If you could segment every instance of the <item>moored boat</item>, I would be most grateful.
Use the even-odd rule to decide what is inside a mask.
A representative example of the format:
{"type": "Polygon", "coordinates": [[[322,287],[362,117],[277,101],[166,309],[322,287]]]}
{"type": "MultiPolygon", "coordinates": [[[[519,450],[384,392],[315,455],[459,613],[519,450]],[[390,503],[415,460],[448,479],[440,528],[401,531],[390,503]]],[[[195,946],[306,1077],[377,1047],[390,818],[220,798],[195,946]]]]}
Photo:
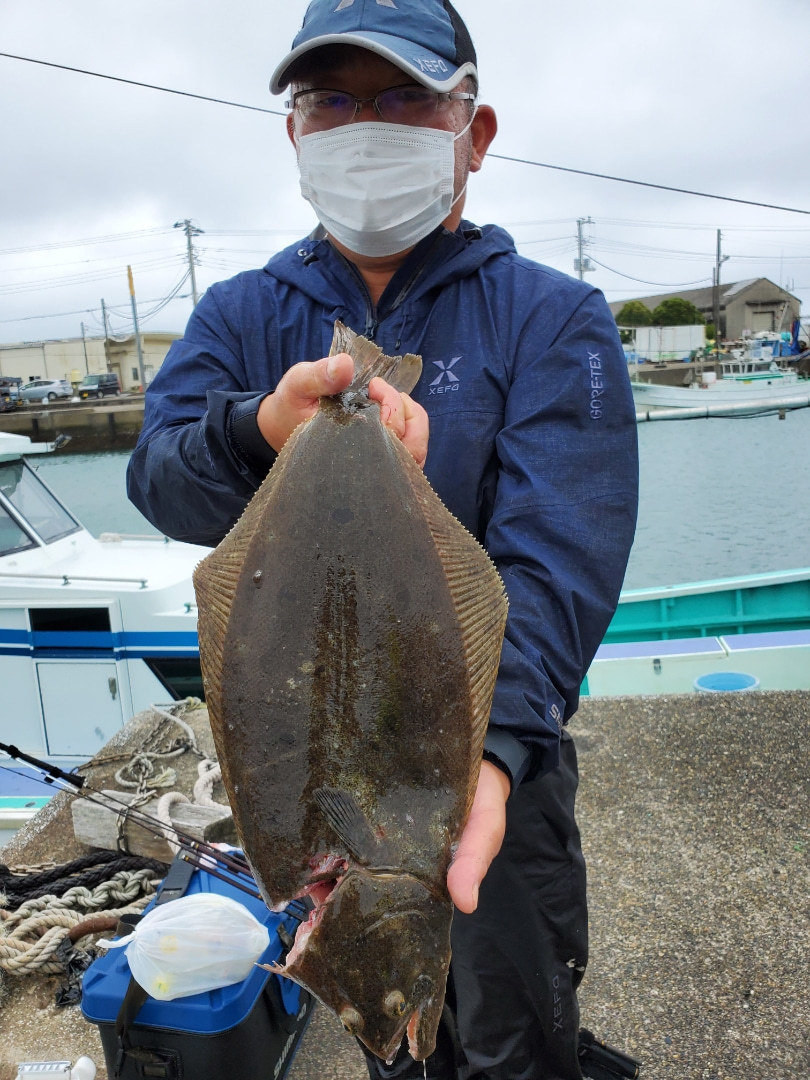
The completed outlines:
{"type": "MultiPolygon", "coordinates": [[[[27,437],[0,432],[0,683],[4,698],[0,718],[0,740],[38,757],[72,767],[94,755],[129,718],[151,704],[201,694],[192,570],[207,549],[154,537],[92,536],[40,478],[25,458],[54,450],[53,444],[34,443],[27,437]]],[[[7,759],[0,775],[0,826],[4,817],[13,824],[31,808],[25,804],[47,795],[40,785],[24,786],[25,770],[9,776],[7,759]]]]}
{"type": "Polygon", "coordinates": [[[810,382],[800,378],[796,371],[780,366],[767,350],[760,350],[759,355],[742,352],[738,355],[728,354],[720,360],[720,377],[712,370],[701,370],[696,364],[694,380],[687,386],[673,386],[643,381],[637,377],[630,380],[637,409],[681,409],[706,410],[705,415],[720,414],[727,412],[757,412],[782,408],[793,408],[810,405],[810,382]]]}
{"type": "Polygon", "coordinates": [[[669,586],[624,591],[616,613],[583,684],[583,693],[593,696],[691,693],[697,691],[748,689],[777,690],[810,690],[810,567],[669,586]]]}

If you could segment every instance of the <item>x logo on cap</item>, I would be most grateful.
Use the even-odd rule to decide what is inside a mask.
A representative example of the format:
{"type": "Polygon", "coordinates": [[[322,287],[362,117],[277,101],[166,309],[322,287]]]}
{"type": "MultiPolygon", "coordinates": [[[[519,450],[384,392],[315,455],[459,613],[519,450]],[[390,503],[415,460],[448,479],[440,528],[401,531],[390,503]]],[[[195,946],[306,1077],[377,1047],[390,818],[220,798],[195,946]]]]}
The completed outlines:
{"type": "MultiPolygon", "coordinates": [[[[334,10],[337,12],[349,8],[354,4],[355,0],[340,0],[340,2],[334,10]]],[[[376,0],[377,5],[383,7],[396,8],[395,0],[376,0]]]]}

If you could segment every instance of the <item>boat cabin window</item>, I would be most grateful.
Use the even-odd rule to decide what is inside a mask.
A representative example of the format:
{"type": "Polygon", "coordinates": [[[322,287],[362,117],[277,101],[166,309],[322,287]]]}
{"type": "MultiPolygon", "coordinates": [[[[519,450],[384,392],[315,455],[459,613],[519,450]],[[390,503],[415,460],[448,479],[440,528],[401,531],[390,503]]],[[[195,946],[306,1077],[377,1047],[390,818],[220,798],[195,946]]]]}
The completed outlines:
{"type": "Polygon", "coordinates": [[[54,541],[79,530],[81,526],[28,466],[22,460],[0,464],[0,491],[20,517],[47,543],[54,541]]]}
{"type": "Polygon", "coordinates": [[[0,504],[0,556],[11,554],[35,547],[35,542],[10,516],[4,507],[0,504]]]}
{"type": "Polygon", "coordinates": [[[198,659],[179,658],[145,658],[145,662],[149,668],[175,700],[191,696],[204,700],[204,692],[198,659]]]}
{"type": "Polygon", "coordinates": [[[29,610],[32,632],[110,632],[111,628],[109,610],[105,608],[33,608],[29,610]]]}

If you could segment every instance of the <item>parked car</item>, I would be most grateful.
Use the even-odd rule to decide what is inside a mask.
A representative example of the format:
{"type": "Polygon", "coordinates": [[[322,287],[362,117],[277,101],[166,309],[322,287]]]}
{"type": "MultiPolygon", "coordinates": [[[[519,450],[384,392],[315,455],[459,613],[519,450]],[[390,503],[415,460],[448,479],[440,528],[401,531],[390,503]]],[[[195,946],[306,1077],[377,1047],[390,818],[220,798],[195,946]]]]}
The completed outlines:
{"type": "Polygon", "coordinates": [[[20,386],[20,395],[24,401],[32,402],[45,400],[52,401],[58,398],[69,398],[73,396],[73,390],[71,384],[65,380],[34,379],[20,386]]]}
{"type": "Polygon", "coordinates": [[[96,398],[112,395],[116,396],[122,393],[118,375],[113,373],[103,373],[101,374],[88,374],[82,380],[77,389],[77,394],[81,399],[96,398]]]}
{"type": "Polygon", "coordinates": [[[18,406],[23,403],[19,395],[19,384],[21,380],[9,377],[7,378],[0,378],[0,412],[5,412],[12,411],[18,406]]]}

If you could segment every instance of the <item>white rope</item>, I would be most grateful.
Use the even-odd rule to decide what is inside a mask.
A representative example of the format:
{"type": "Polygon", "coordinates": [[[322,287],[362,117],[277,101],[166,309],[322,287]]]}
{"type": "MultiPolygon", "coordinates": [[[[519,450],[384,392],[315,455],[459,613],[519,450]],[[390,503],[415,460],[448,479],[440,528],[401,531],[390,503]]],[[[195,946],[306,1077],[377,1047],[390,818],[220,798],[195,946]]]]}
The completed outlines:
{"type": "Polygon", "coordinates": [[[205,758],[198,764],[198,779],[193,786],[193,799],[196,804],[201,805],[228,808],[225,804],[219,803],[213,799],[213,788],[216,783],[220,782],[222,778],[221,767],[218,762],[205,758]]]}

